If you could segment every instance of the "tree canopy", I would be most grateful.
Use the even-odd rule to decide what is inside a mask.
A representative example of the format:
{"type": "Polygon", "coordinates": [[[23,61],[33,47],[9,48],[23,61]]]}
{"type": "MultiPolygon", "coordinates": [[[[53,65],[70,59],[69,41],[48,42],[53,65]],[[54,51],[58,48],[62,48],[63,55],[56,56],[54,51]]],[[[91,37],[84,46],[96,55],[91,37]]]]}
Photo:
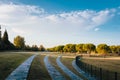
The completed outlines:
{"type": "Polygon", "coordinates": [[[24,49],[25,47],[25,42],[24,37],[18,36],[14,38],[14,45],[19,49],[24,49]]]}

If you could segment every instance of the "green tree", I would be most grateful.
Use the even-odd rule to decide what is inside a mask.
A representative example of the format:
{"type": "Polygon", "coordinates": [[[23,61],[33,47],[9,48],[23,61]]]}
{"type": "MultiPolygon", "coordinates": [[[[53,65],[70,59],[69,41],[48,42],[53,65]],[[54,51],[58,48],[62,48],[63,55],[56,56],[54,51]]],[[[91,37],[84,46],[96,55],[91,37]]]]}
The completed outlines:
{"type": "Polygon", "coordinates": [[[97,52],[101,54],[107,54],[108,53],[110,49],[108,45],[106,44],[99,44],[97,47],[97,52]]]}
{"type": "Polygon", "coordinates": [[[32,45],[32,49],[31,47],[32,51],[38,51],[39,49],[37,45],[32,45]]]}
{"type": "Polygon", "coordinates": [[[109,47],[111,48],[110,49],[112,53],[117,53],[117,46],[113,45],[109,47]]]}
{"type": "Polygon", "coordinates": [[[90,43],[86,44],[85,45],[84,43],[83,48],[86,52],[90,54],[92,51],[95,51],[96,47],[94,44],[90,43]]]}
{"type": "Polygon", "coordinates": [[[74,44],[69,44],[65,45],[64,49],[63,47],[64,52],[70,52],[71,53],[76,52],[76,45],[74,44]]]}
{"type": "Polygon", "coordinates": [[[31,47],[29,45],[25,45],[25,50],[31,50],[31,47]]]}
{"type": "Polygon", "coordinates": [[[2,41],[6,44],[10,44],[7,31],[6,29],[3,35],[2,41]]]}
{"type": "Polygon", "coordinates": [[[63,52],[64,45],[61,45],[57,46],[55,50],[58,52],[63,52]]]}
{"type": "Polygon", "coordinates": [[[76,51],[80,53],[83,53],[84,49],[83,48],[84,44],[77,44],[76,47],[76,51]]]}
{"type": "Polygon", "coordinates": [[[41,51],[45,51],[46,50],[43,45],[40,45],[39,50],[41,51]]]}
{"type": "Polygon", "coordinates": [[[17,48],[22,49],[26,48],[25,47],[25,42],[24,37],[18,36],[14,38],[14,44],[17,48]]]}
{"type": "Polygon", "coordinates": [[[120,45],[116,46],[117,48],[117,52],[120,56],[120,45]]]}

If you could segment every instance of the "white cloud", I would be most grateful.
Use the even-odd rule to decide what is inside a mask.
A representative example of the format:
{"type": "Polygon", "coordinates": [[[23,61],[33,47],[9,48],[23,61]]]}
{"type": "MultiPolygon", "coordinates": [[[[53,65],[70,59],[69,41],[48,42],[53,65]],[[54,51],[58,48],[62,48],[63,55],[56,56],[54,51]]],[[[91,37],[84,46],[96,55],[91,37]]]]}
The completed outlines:
{"type": "Polygon", "coordinates": [[[99,31],[101,29],[99,28],[95,28],[94,31],[99,31]]]}
{"type": "MultiPolygon", "coordinates": [[[[108,21],[112,16],[112,14],[115,12],[112,10],[108,10],[110,9],[100,11],[98,12],[91,10],[77,11],[67,12],[55,14],[47,14],[47,12],[43,11],[45,10],[36,6],[24,5],[7,4],[3,4],[1,5],[0,6],[0,22],[1,24],[5,24],[16,28],[21,27],[24,29],[26,27],[30,27],[28,28],[34,30],[33,27],[36,29],[44,29],[48,31],[49,32],[57,31],[58,30],[63,32],[72,32],[70,31],[76,32],[76,30],[81,30],[92,29],[101,25],[108,21]],[[64,31],[63,30],[64,28],[64,31]]],[[[42,32],[44,32],[43,30],[42,32]]]]}
{"type": "Polygon", "coordinates": [[[60,35],[64,36],[68,34],[79,33],[82,31],[90,30],[95,29],[95,31],[98,31],[100,29],[98,28],[101,24],[102,25],[107,22],[111,18],[114,16],[115,10],[111,9],[101,10],[102,11],[86,10],[74,11],[68,12],[64,12],[56,14],[48,14],[50,13],[44,10],[44,9],[37,6],[24,5],[20,4],[19,5],[11,3],[12,4],[0,4],[0,24],[3,24],[8,26],[12,31],[10,32],[14,33],[13,32],[19,35],[20,34],[31,34],[48,35],[46,34],[53,35],[60,35]]]}

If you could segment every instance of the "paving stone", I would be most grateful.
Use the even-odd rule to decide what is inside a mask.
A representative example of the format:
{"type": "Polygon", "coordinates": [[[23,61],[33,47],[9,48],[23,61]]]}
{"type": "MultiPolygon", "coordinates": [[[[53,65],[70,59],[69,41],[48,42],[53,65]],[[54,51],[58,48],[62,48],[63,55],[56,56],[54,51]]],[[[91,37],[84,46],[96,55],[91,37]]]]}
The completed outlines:
{"type": "Polygon", "coordinates": [[[56,61],[58,65],[69,77],[73,80],[84,80],[82,79],[71,71],[65,66],[64,66],[60,60],[60,56],[59,56],[56,61]]]}
{"type": "Polygon", "coordinates": [[[54,69],[56,68],[52,66],[48,59],[48,56],[45,56],[44,61],[46,67],[48,71],[48,72],[50,75],[52,79],[53,80],[66,80],[64,76],[62,75],[61,74],[58,70],[54,69]]]}
{"type": "Polygon", "coordinates": [[[5,79],[7,80],[26,80],[29,70],[30,67],[33,60],[36,55],[34,55],[29,58],[19,66],[5,79]]]}

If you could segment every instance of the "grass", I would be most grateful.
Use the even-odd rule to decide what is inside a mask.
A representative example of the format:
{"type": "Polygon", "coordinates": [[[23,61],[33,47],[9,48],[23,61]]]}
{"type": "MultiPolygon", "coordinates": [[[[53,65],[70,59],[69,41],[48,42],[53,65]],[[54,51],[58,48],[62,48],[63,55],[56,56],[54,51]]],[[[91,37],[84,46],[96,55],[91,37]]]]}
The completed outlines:
{"type": "Polygon", "coordinates": [[[27,80],[51,80],[51,79],[50,75],[49,75],[44,63],[44,56],[46,55],[37,55],[37,58],[36,56],[32,63],[31,68],[30,68],[27,80]]]}
{"type": "Polygon", "coordinates": [[[116,60],[106,59],[102,58],[104,59],[96,59],[92,58],[94,59],[89,59],[85,58],[85,60],[83,57],[82,61],[89,64],[93,65],[97,67],[104,68],[102,69],[108,70],[114,72],[119,72],[120,74],[120,60],[116,60]]]}
{"type": "Polygon", "coordinates": [[[61,60],[62,63],[69,69],[74,73],[80,77],[85,80],[87,80],[87,79],[75,70],[72,65],[72,60],[73,62],[74,58],[68,58],[62,57],[61,60]]]}
{"type": "Polygon", "coordinates": [[[56,60],[57,57],[53,56],[49,56],[49,60],[54,67],[64,76],[67,80],[71,80],[69,76],[62,71],[64,70],[60,70],[62,69],[57,65],[56,60]]]}
{"type": "Polygon", "coordinates": [[[11,53],[7,52],[9,53],[0,53],[0,80],[5,80],[6,77],[16,68],[29,57],[33,54],[19,53],[15,53],[9,52],[11,53]]]}

